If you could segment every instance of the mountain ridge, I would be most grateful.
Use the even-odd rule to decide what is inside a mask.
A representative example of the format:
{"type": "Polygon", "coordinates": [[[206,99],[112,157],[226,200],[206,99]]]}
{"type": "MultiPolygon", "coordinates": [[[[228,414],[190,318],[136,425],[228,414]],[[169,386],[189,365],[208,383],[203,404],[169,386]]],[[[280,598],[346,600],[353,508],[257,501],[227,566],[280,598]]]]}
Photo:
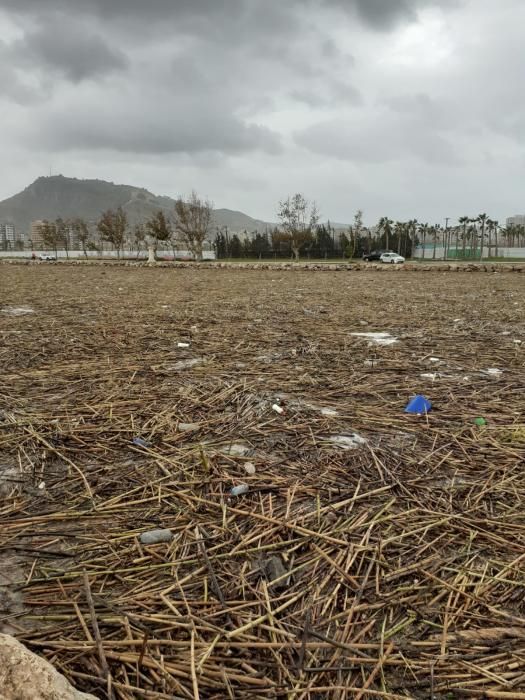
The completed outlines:
{"type": "MultiPolygon", "coordinates": [[[[70,178],[62,175],[40,176],[20,192],[0,202],[0,222],[14,224],[17,231],[27,235],[32,221],[44,219],[53,220],[59,217],[66,218],[80,217],[91,223],[98,220],[103,211],[121,206],[127,214],[129,225],[132,226],[151,217],[159,209],[168,215],[173,215],[175,200],[168,196],[158,196],[144,188],[110,182],[98,179],[86,179],[70,178]]],[[[225,208],[214,209],[212,228],[227,226],[231,233],[240,233],[245,230],[249,232],[257,229],[261,232],[275,224],[254,218],[242,212],[225,208]]]]}

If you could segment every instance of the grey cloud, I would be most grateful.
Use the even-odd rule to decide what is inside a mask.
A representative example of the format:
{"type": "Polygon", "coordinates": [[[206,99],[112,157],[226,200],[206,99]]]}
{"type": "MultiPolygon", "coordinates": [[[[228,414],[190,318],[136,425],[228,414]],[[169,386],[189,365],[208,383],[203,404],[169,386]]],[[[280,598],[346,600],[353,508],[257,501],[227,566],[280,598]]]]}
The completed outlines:
{"type": "MultiPolygon", "coordinates": [[[[92,15],[111,20],[117,19],[125,24],[131,20],[147,18],[151,22],[162,22],[174,29],[180,27],[200,33],[204,30],[213,33],[214,29],[220,27],[222,33],[229,34],[228,27],[248,29],[250,24],[261,33],[268,29],[275,31],[281,29],[291,30],[294,26],[290,21],[290,15],[308,15],[315,5],[315,0],[291,0],[286,3],[270,2],[266,0],[148,0],[64,0],[0,0],[0,7],[18,13],[44,14],[51,11],[92,15]],[[176,26],[171,25],[171,21],[176,21],[176,26]]],[[[463,0],[316,0],[329,8],[336,8],[355,13],[366,23],[378,29],[390,28],[399,21],[415,19],[418,9],[429,6],[446,7],[456,5],[463,0]]]]}
{"type": "Polygon", "coordinates": [[[128,63],[123,52],[111,47],[99,36],[72,24],[67,25],[57,20],[47,21],[34,30],[29,32],[11,47],[12,58],[27,68],[39,71],[48,69],[61,74],[69,80],[76,83],[89,78],[96,78],[115,71],[123,70],[128,63]]]}
{"type": "Polygon", "coordinates": [[[146,98],[143,103],[113,108],[110,113],[102,109],[87,114],[85,109],[70,106],[66,113],[51,111],[40,122],[32,137],[34,145],[57,151],[78,150],[103,150],[141,154],[195,153],[206,152],[239,153],[258,150],[273,154],[278,153],[281,147],[278,135],[264,127],[244,122],[223,110],[210,110],[207,104],[185,104],[178,107],[174,103],[164,104],[160,113],[146,98]]]}
{"type": "Polygon", "coordinates": [[[295,139],[298,144],[313,152],[350,162],[369,163],[376,163],[413,158],[429,163],[453,165],[458,165],[461,161],[453,145],[447,137],[437,132],[425,128],[424,124],[412,119],[396,119],[392,116],[387,118],[385,114],[379,113],[365,119],[361,118],[343,120],[338,119],[321,122],[295,134],[295,139]]]}
{"type": "Polygon", "coordinates": [[[359,90],[352,85],[338,80],[326,80],[304,88],[292,90],[289,94],[292,99],[315,108],[340,106],[349,105],[354,106],[362,104],[362,96],[359,90]]]}
{"type": "Polygon", "coordinates": [[[418,11],[426,7],[440,7],[445,8],[460,4],[463,0],[323,0],[329,6],[338,7],[347,11],[356,11],[358,15],[365,23],[378,30],[387,30],[404,21],[412,21],[416,19],[418,11]]]}
{"type": "Polygon", "coordinates": [[[275,202],[290,190],[305,190],[331,218],[346,221],[349,189],[355,194],[351,207],[364,206],[367,218],[386,213],[380,202],[427,217],[437,213],[453,214],[454,197],[463,198],[460,210],[474,208],[472,191],[491,213],[500,201],[519,211],[524,147],[525,102],[522,96],[524,2],[514,0],[295,0],[0,0],[0,19],[7,19],[0,55],[2,146],[16,166],[19,186],[25,186],[37,167],[60,167],[63,172],[137,182],[162,192],[175,169],[181,190],[205,189],[214,200],[271,219],[275,202]],[[255,172],[261,183],[253,193],[245,184],[255,172]],[[402,31],[414,21],[413,31],[402,31]]]}

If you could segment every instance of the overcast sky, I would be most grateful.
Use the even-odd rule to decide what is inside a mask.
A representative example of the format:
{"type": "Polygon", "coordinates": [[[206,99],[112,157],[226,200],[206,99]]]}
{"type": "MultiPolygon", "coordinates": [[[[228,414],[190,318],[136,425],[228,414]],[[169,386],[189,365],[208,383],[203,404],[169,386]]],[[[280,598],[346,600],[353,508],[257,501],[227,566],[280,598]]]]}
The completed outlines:
{"type": "Polygon", "coordinates": [[[299,190],[317,202],[323,218],[347,222],[360,207],[371,225],[381,216],[435,222],[484,211],[499,219],[525,210],[525,54],[524,50],[525,2],[521,0],[123,0],[0,0],[0,143],[2,157],[0,199],[14,194],[42,174],[93,177],[146,187],[155,193],[174,196],[195,190],[211,198],[217,206],[241,210],[259,219],[274,220],[277,201],[299,190]]]}

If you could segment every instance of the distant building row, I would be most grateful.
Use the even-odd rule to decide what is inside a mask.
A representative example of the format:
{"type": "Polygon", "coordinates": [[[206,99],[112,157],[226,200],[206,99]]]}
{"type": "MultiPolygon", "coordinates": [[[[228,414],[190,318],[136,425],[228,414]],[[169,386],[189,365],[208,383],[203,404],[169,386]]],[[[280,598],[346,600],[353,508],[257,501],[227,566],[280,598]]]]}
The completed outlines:
{"type": "MultiPolygon", "coordinates": [[[[42,250],[47,248],[42,236],[42,227],[44,224],[44,220],[36,220],[31,223],[29,241],[33,250],[42,250]]],[[[66,229],[67,240],[67,248],[71,250],[75,250],[80,248],[80,244],[77,233],[72,226],[66,229]]]]}

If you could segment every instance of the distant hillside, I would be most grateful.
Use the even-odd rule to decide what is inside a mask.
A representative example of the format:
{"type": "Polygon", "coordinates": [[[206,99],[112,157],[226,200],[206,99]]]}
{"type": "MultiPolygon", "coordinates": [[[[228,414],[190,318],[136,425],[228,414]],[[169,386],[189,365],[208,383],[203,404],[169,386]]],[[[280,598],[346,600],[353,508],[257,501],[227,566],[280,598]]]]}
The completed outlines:
{"type": "MultiPolygon", "coordinates": [[[[126,212],[131,226],[150,217],[152,213],[160,209],[171,215],[174,208],[174,200],[169,197],[156,196],[145,189],[98,180],[81,180],[60,175],[39,178],[20,193],[0,202],[0,222],[14,223],[17,230],[25,234],[29,231],[31,222],[38,219],[48,219],[81,217],[90,222],[97,221],[103,211],[121,206],[126,212]]],[[[271,224],[252,218],[241,212],[217,208],[214,212],[214,226],[227,226],[231,232],[252,231],[256,229],[262,231],[271,224]]]]}

